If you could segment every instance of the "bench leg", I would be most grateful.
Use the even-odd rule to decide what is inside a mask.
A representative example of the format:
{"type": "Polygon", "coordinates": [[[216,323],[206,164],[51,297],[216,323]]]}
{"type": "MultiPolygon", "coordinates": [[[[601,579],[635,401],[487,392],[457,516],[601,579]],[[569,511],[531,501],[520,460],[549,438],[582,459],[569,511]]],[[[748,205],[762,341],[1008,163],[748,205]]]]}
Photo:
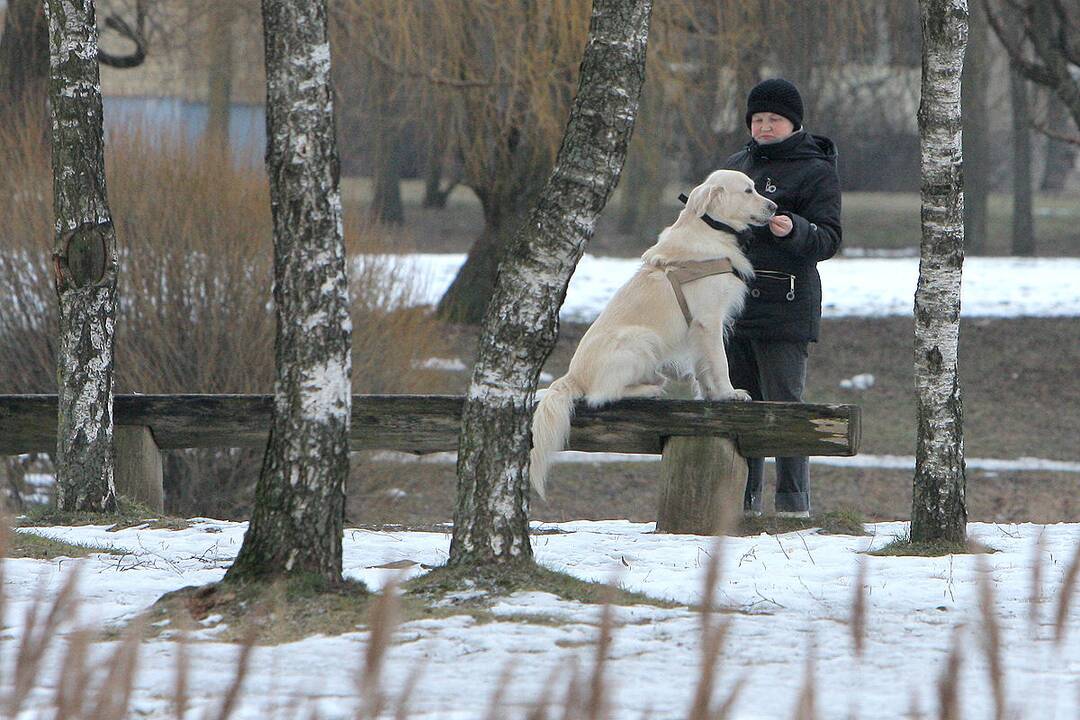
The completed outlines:
{"type": "Polygon", "coordinates": [[[741,515],[747,474],[746,460],[740,455],[734,440],[718,437],[670,437],[664,444],[661,466],[661,491],[656,532],[684,534],[719,535],[731,528],[741,515]]]}
{"type": "Polygon", "coordinates": [[[118,426],[114,426],[114,440],[116,459],[114,479],[117,494],[139,502],[158,512],[163,512],[163,480],[162,457],[149,428],[141,426],[118,426]]]}

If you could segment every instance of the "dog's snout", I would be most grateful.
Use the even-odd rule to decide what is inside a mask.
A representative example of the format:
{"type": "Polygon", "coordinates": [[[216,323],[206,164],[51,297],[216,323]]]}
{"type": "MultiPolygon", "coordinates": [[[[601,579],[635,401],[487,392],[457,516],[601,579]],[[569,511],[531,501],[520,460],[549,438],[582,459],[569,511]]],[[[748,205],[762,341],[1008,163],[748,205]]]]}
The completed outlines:
{"type": "Polygon", "coordinates": [[[770,213],[775,213],[778,207],[776,203],[770,200],[766,199],[766,207],[770,213]]]}

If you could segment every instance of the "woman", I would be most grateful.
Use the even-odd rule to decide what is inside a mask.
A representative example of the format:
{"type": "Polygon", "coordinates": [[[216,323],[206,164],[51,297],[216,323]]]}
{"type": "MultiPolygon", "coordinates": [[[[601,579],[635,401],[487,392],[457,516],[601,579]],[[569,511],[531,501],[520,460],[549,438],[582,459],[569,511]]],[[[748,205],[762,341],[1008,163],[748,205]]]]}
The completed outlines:
{"type": "MultiPolygon", "coordinates": [[[[744,149],[728,158],[724,167],[742,171],[754,180],[758,192],[777,203],[779,210],[767,226],[753,228],[745,237],[747,255],[757,273],[742,313],[729,340],[727,349],[732,385],[748,390],[754,400],[802,402],[809,343],[818,340],[821,312],[821,286],[816,264],[835,255],[841,242],[841,199],[834,144],[827,138],[807,133],[803,127],[803,102],[795,85],[783,79],[769,79],[758,84],[749,92],[745,119],[752,138],[744,149]]],[[[776,513],[783,517],[810,517],[809,463],[806,457],[777,458],[776,513]]],[[[750,458],[744,504],[746,513],[758,515],[762,509],[764,459],[750,458]]]]}

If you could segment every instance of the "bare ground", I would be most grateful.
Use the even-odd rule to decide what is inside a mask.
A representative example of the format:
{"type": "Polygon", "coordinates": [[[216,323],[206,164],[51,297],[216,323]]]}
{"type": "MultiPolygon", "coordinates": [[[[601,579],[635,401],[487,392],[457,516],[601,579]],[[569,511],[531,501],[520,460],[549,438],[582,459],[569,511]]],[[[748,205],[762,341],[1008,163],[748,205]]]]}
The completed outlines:
{"type": "MultiPolygon", "coordinates": [[[[966,455],[970,457],[1014,459],[1022,456],[1080,462],[1080,386],[1075,377],[1080,363],[1080,318],[1022,318],[964,321],[961,333],[961,375],[964,397],[966,455]]],[[[822,341],[812,347],[806,401],[856,403],[863,408],[863,454],[913,455],[915,410],[912,365],[912,321],[904,318],[826,320],[822,329],[822,341]],[[862,373],[874,374],[873,387],[862,391],[841,389],[840,380],[862,373]]],[[[532,517],[547,521],[618,518],[646,521],[655,519],[659,479],[659,463],[560,464],[553,468],[548,501],[532,500],[532,517]]],[[[453,464],[398,463],[356,462],[348,508],[350,523],[427,525],[451,520],[454,502],[454,468],[453,464]]],[[[971,520],[1002,522],[1045,522],[1076,521],[1080,516],[1080,474],[1048,472],[991,472],[969,469],[966,489],[971,520]]],[[[812,470],[813,503],[816,511],[857,510],[870,519],[906,519],[911,506],[911,471],[814,466],[812,470]]],[[[563,371],[585,327],[564,324],[559,343],[544,370],[557,376],[563,371]]],[[[449,328],[458,357],[471,364],[476,332],[465,328],[449,328]]],[[[447,391],[463,391],[468,373],[447,373],[447,391]]]]}

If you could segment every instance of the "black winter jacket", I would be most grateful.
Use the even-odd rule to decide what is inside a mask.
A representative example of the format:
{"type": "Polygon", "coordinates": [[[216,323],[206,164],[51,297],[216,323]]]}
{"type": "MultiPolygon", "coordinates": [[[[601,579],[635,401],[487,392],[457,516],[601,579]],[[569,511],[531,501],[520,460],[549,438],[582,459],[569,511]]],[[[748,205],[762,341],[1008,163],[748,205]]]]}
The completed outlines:
{"type": "Polygon", "coordinates": [[[753,228],[747,243],[747,256],[758,276],[752,284],[743,313],[737,321],[735,331],[740,336],[775,340],[814,341],[818,339],[821,314],[821,285],[816,263],[831,258],[841,244],[841,196],[836,165],[836,148],[830,139],[801,131],[778,143],[763,146],[752,140],[743,150],[726,159],[725,168],[742,171],[754,180],[757,191],[777,203],[779,213],[790,216],[793,221],[792,233],[782,238],[774,237],[767,226],[753,228]]]}

